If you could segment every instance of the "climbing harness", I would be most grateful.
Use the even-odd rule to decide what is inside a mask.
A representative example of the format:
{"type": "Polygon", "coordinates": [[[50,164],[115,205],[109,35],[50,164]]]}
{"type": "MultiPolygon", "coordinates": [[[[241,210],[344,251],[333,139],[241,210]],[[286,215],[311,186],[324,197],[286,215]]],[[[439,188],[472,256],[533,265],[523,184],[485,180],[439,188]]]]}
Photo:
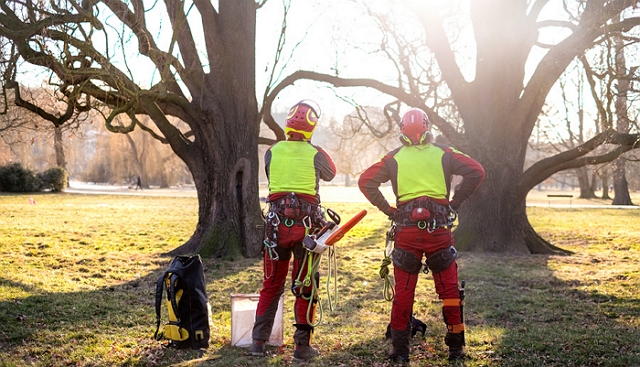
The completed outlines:
{"type": "MultiPolygon", "coordinates": [[[[403,257],[394,260],[393,256],[396,233],[398,227],[416,226],[421,230],[426,230],[429,234],[440,228],[451,228],[457,217],[456,212],[448,205],[441,204],[427,197],[419,197],[399,206],[393,217],[390,228],[386,236],[386,245],[383,258],[379,272],[380,276],[384,281],[383,296],[385,300],[392,301],[395,297],[393,285],[390,275],[389,265],[395,262],[395,266],[403,265],[411,267],[407,272],[416,273],[422,268],[423,273],[427,274],[429,270],[429,266],[423,266],[420,259],[412,259],[408,254],[397,252],[395,257],[403,257]]],[[[455,253],[451,256],[446,256],[455,259],[455,253]]]]}
{"type": "Polygon", "coordinates": [[[314,327],[321,323],[323,310],[319,295],[319,271],[322,255],[327,252],[327,270],[326,289],[329,309],[333,311],[337,304],[337,258],[334,243],[341,239],[343,235],[366,215],[366,210],[362,211],[357,215],[349,220],[344,226],[340,227],[341,218],[336,212],[328,207],[324,213],[320,204],[312,204],[299,197],[293,192],[275,201],[268,201],[269,207],[267,214],[263,215],[265,222],[265,237],[263,244],[268,258],[272,261],[265,261],[265,275],[267,279],[275,273],[275,268],[272,264],[280,258],[276,248],[278,241],[278,229],[281,224],[290,227],[301,224],[305,229],[305,234],[302,243],[306,251],[291,288],[293,295],[309,301],[306,317],[307,324],[314,327]],[[318,319],[313,321],[316,304],[318,304],[318,319]],[[267,263],[270,263],[273,269],[268,269],[267,263]],[[325,219],[327,215],[331,220],[325,219]]]}
{"type": "Polygon", "coordinates": [[[267,213],[263,215],[265,222],[265,231],[263,243],[266,252],[270,260],[269,264],[265,263],[264,267],[265,271],[265,276],[268,280],[276,269],[272,262],[280,260],[279,254],[276,250],[278,239],[278,229],[280,224],[283,224],[289,228],[296,224],[305,226],[305,234],[307,234],[312,226],[314,218],[318,217],[320,209],[319,205],[309,203],[305,200],[300,198],[293,192],[280,199],[273,201],[267,201],[268,207],[267,213]]]}
{"type": "Polygon", "coordinates": [[[441,204],[427,197],[421,197],[412,200],[405,204],[399,206],[395,214],[394,219],[396,225],[401,227],[416,226],[420,229],[431,233],[440,228],[451,228],[457,217],[456,212],[448,205],[441,204]]]}

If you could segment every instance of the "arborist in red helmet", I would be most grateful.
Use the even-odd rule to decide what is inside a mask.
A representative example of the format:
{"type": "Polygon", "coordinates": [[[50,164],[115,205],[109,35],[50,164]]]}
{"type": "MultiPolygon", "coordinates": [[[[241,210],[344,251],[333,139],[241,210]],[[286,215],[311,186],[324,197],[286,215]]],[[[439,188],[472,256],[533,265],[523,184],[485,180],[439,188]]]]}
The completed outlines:
{"type": "Polygon", "coordinates": [[[449,348],[449,359],[458,359],[464,357],[464,326],[461,309],[462,305],[457,273],[456,252],[450,228],[460,205],[473,194],[484,178],[484,170],[478,162],[453,148],[431,143],[430,122],[425,112],[414,107],[404,114],[400,123],[402,146],[388,153],[364,172],[359,179],[359,187],[368,200],[393,220],[391,233],[395,233],[395,243],[391,257],[394,265],[395,293],[391,314],[390,325],[392,348],[388,357],[395,362],[408,363],[412,331],[410,322],[418,275],[423,267],[422,258],[426,255],[426,265],[432,274],[437,294],[443,303],[442,308],[447,331],[444,341],[449,348]],[[379,185],[391,180],[397,208],[391,206],[379,190],[379,185]],[[460,175],[464,179],[449,202],[452,175],[460,175]]]}
{"type": "MultiPolygon", "coordinates": [[[[317,226],[323,218],[318,191],[319,179],[330,181],[335,177],[336,167],[329,155],[320,147],[312,145],[310,141],[320,116],[320,109],[314,101],[304,100],[294,105],[288,113],[285,126],[286,141],[280,141],[269,148],[265,155],[265,169],[269,182],[268,211],[265,225],[264,278],[256,313],[256,318],[252,334],[253,342],[249,352],[255,356],[264,356],[264,345],[270,336],[280,297],[283,293],[291,257],[293,253],[292,282],[307,274],[298,274],[307,270],[302,261],[306,251],[302,244],[304,236],[317,226]]],[[[310,287],[297,287],[294,283],[292,290],[296,297],[294,306],[296,326],[294,337],[295,346],[294,359],[307,360],[318,355],[317,351],[310,345],[313,329],[307,320],[313,320],[313,312],[308,316],[308,309],[315,311],[315,305],[308,303],[316,301],[308,296],[311,292],[310,287]]]]}

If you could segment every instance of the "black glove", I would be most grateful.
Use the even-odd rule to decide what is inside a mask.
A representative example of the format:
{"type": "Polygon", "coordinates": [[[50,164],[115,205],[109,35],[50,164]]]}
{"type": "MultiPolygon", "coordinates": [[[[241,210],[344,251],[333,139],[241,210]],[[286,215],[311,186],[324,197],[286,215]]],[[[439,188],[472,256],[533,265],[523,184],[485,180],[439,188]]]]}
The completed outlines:
{"type": "Polygon", "coordinates": [[[457,202],[452,200],[449,204],[450,208],[455,212],[457,212],[462,203],[457,202]]]}

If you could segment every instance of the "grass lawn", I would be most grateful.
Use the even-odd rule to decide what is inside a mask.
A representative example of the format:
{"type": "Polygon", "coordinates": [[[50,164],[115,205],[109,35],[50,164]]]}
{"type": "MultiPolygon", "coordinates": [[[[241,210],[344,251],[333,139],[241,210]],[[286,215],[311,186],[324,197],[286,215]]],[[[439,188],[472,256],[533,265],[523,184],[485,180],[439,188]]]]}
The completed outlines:
{"type": "MultiPolygon", "coordinates": [[[[34,195],[37,205],[29,205],[30,195],[1,195],[0,205],[0,366],[295,366],[292,360],[293,296],[285,292],[285,344],[281,347],[269,347],[265,358],[248,357],[246,349],[230,346],[230,293],[258,293],[263,273],[258,259],[204,260],[213,322],[211,345],[203,359],[196,360],[197,352],[166,349],[152,338],[155,328],[155,282],[172,258],[164,254],[190,238],[197,220],[196,198],[61,194],[34,195]]],[[[454,366],[640,366],[640,210],[553,208],[543,207],[529,208],[529,217],[536,230],[553,243],[573,253],[567,256],[520,256],[460,253],[460,278],[466,280],[466,308],[468,358],[454,366]]],[[[383,252],[383,237],[389,222],[368,204],[325,204],[347,218],[366,208],[370,214],[337,244],[339,297],[337,309],[331,313],[326,305],[322,324],[316,328],[313,343],[320,351],[320,357],[306,366],[389,366],[385,359],[389,346],[383,337],[392,305],[382,298],[383,283],[378,274],[383,252]]],[[[414,337],[411,366],[448,366],[440,304],[429,275],[421,275],[413,312],[427,324],[427,334],[414,337]]]]}

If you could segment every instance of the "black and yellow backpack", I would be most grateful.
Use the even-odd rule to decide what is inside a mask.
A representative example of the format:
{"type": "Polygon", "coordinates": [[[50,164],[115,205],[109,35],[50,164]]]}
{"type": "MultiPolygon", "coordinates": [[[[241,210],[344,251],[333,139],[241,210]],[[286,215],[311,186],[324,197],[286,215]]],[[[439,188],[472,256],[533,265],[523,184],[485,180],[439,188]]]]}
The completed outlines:
{"type": "Polygon", "coordinates": [[[155,307],[156,311],[157,325],[154,337],[159,340],[163,338],[169,339],[169,346],[178,348],[207,349],[209,344],[210,332],[208,301],[203,265],[199,255],[192,256],[178,256],[173,259],[168,268],[159,278],[157,282],[155,307]],[[161,319],[161,307],[164,290],[167,294],[166,301],[169,322],[165,325],[163,333],[159,334],[161,319]]]}

